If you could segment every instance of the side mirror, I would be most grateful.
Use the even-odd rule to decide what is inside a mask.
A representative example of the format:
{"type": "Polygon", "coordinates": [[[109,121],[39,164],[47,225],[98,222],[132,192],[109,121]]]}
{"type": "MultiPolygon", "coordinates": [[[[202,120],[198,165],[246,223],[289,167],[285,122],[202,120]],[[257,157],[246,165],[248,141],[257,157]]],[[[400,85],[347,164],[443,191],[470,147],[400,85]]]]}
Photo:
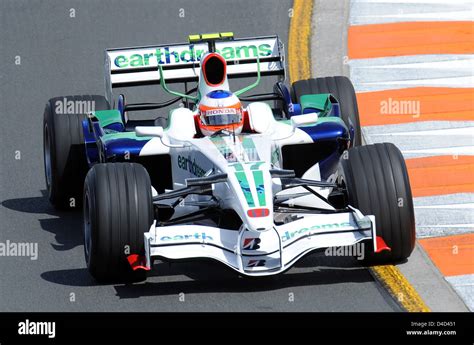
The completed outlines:
{"type": "Polygon", "coordinates": [[[318,114],[316,113],[309,113],[307,114],[299,115],[295,115],[291,117],[291,123],[294,128],[300,127],[301,126],[313,124],[317,122],[318,118],[318,114]]]}
{"type": "Polygon", "coordinates": [[[164,130],[163,127],[159,126],[138,126],[136,127],[135,128],[135,132],[137,136],[141,137],[148,136],[162,138],[164,134],[164,130]]]}

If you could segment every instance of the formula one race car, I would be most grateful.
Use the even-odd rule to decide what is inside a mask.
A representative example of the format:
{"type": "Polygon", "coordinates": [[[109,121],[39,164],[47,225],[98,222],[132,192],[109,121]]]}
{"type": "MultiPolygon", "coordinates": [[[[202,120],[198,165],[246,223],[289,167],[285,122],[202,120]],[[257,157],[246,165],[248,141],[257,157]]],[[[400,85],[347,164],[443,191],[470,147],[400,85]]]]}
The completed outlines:
{"type": "Polygon", "coordinates": [[[48,101],[44,115],[44,159],[47,188],[50,201],[58,208],[83,207],[85,256],[90,273],[99,281],[142,279],[153,264],[153,259],[178,260],[205,258],[219,261],[243,275],[258,276],[282,273],[305,255],[319,249],[365,244],[366,257],[375,262],[403,260],[411,254],[416,239],[412,197],[405,162],[399,150],[392,143],[362,146],[356,98],[351,81],[344,77],[329,77],[297,81],[290,87],[285,85],[284,48],[277,36],[242,39],[234,39],[232,33],[191,35],[187,44],[110,49],[106,51],[106,97],[94,95],[57,97],[48,101]],[[113,88],[157,83],[176,98],[160,103],[127,104],[122,93],[114,102],[113,88]],[[131,112],[163,108],[179,102],[180,106],[152,120],[133,120],[131,112]],[[279,79],[270,93],[240,96],[259,84],[261,77],[274,75],[279,79]],[[231,93],[228,78],[256,77],[254,84],[231,93]],[[168,85],[175,81],[184,84],[184,92],[171,91],[168,85]],[[188,88],[189,83],[197,83],[196,87],[188,88]]]}

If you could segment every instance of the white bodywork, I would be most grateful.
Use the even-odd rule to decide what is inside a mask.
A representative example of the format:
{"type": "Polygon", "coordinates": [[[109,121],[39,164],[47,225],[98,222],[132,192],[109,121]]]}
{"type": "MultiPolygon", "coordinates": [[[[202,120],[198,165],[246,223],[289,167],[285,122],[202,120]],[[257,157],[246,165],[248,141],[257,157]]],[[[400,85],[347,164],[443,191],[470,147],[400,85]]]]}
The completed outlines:
{"type": "MultiPolygon", "coordinates": [[[[210,258],[221,262],[244,275],[267,275],[279,273],[287,269],[304,255],[317,249],[338,246],[349,246],[364,240],[376,239],[374,216],[365,217],[356,209],[343,213],[322,214],[290,213],[298,219],[278,226],[274,220],[273,203],[274,197],[299,192],[302,187],[281,190],[280,178],[271,178],[270,169],[281,168],[281,146],[293,143],[313,143],[309,135],[293,125],[275,121],[270,107],[264,103],[251,103],[247,109],[252,129],[257,133],[251,134],[195,138],[193,112],[184,108],[174,110],[170,115],[170,125],[159,138],[155,138],[143,148],[144,154],[170,153],[172,164],[173,189],[186,188],[186,179],[221,173],[227,173],[227,182],[213,184],[213,194],[219,201],[219,209],[233,209],[244,222],[239,230],[223,229],[210,221],[199,224],[194,223],[181,225],[159,226],[155,222],[145,236],[147,267],[151,267],[151,257],[157,257],[170,260],[198,258],[210,258]],[[269,210],[265,216],[253,217],[248,213],[260,209],[269,210]]],[[[333,208],[313,195],[305,195],[288,200],[288,204],[333,208]]],[[[202,200],[210,197],[189,195],[185,202],[176,207],[175,218],[196,210],[196,206],[187,206],[187,202],[202,200]]],[[[317,164],[305,173],[305,178],[319,179],[319,169],[317,164]]],[[[323,195],[327,195],[327,191],[316,188],[323,195]]],[[[313,119],[317,119],[316,115],[309,115],[313,119]]]]}

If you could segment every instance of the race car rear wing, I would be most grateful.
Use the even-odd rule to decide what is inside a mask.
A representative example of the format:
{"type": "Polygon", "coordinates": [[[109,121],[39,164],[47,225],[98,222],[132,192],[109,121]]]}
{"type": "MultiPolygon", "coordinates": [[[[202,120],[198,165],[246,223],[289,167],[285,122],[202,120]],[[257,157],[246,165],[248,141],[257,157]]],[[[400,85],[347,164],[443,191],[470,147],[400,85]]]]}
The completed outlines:
{"type": "MultiPolygon", "coordinates": [[[[112,88],[160,83],[160,75],[158,71],[158,64],[162,65],[164,77],[167,83],[186,82],[197,81],[200,71],[199,61],[201,57],[208,49],[207,43],[183,43],[177,44],[149,46],[107,49],[105,56],[105,70],[107,96],[112,95],[112,88]]],[[[257,56],[260,63],[260,72],[262,76],[275,75],[285,79],[284,52],[284,46],[277,36],[236,39],[223,41],[215,41],[216,49],[227,61],[227,74],[229,78],[250,77],[257,75],[257,56]]]]}

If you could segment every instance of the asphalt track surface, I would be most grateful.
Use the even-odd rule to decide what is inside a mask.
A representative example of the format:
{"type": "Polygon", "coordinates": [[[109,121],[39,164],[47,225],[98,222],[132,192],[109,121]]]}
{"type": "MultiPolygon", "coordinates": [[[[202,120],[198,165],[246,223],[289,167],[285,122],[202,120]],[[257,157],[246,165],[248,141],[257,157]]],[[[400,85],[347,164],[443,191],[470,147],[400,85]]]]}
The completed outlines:
{"type": "MultiPolygon", "coordinates": [[[[345,258],[330,258],[317,254],[308,256],[283,275],[256,279],[243,278],[221,265],[211,262],[173,263],[156,263],[153,271],[146,282],[130,285],[97,285],[87,273],[83,253],[80,212],[56,212],[44,196],[44,178],[42,156],[42,116],[45,103],[51,97],[72,94],[103,94],[103,50],[108,47],[144,45],[185,41],[189,33],[204,32],[233,31],[237,37],[277,34],[287,44],[291,1],[77,1],[4,1],[0,2],[1,95],[0,206],[0,242],[23,242],[38,243],[38,260],[31,260],[27,257],[0,257],[0,311],[391,311],[399,309],[388,294],[356,260],[345,258]],[[17,56],[21,57],[21,65],[14,64],[17,56]],[[75,17],[71,19],[71,9],[75,10],[75,17]]],[[[156,86],[127,91],[129,102],[152,101],[163,95],[156,86]]],[[[271,91],[273,80],[261,84],[261,90],[271,91]]],[[[230,85],[240,87],[243,83],[230,85]]]]}

